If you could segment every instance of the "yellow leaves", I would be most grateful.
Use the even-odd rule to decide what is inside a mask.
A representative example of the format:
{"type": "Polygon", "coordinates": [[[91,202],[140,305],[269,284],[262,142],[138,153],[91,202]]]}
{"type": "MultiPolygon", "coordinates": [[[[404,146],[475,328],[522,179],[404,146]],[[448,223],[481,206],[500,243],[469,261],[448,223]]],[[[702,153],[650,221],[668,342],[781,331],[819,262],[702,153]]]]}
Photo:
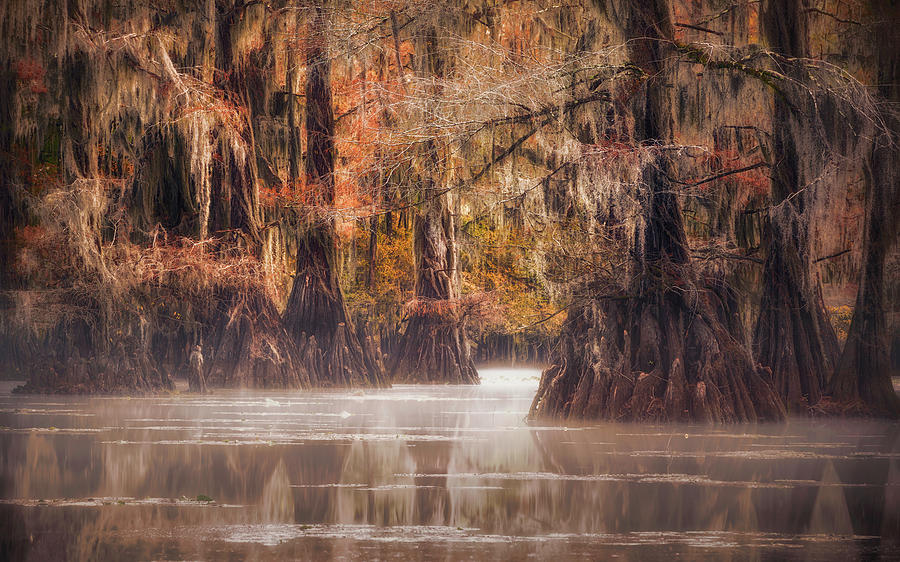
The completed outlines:
{"type": "Polygon", "coordinates": [[[368,246],[369,236],[368,229],[357,228],[355,241],[358,263],[356,269],[356,277],[350,280],[344,294],[350,309],[365,309],[369,320],[375,322],[385,322],[388,316],[395,320],[400,316],[402,304],[413,298],[414,280],[414,264],[412,234],[411,230],[395,230],[391,238],[379,232],[374,287],[370,290],[366,288],[366,278],[368,270],[367,254],[365,250],[368,246]]]}
{"type": "Polygon", "coordinates": [[[853,312],[853,307],[846,305],[840,306],[828,307],[829,319],[835,331],[836,336],[840,342],[846,341],[852,320],[853,312]]]}
{"type": "MultiPolygon", "coordinates": [[[[523,230],[509,225],[503,228],[491,228],[477,222],[466,224],[466,234],[473,239],[473,244],[465,251],[461,261],[467,265],[461,272],[464,296],[480,291],[489,291],[497,304],[492,307],[494,313],[479,318],[485,325],[494,330],[515,331],[524,326],[530,326],[557,311],[529,261],[525,248],[530,247],[529,237],[523,230]]],[[[551,321],[535,326],[534,330],[553,330],[564,319],[564,315],[558,315],[551,321]]]]}

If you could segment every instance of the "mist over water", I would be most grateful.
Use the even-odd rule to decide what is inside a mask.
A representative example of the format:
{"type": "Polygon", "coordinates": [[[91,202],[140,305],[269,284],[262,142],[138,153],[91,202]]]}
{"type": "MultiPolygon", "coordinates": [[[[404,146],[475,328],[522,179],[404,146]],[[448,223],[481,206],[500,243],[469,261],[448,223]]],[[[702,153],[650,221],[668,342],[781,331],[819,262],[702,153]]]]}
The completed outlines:
{"type": "Polygon", "coordinates": [[[275,392],[222,390],[208,396],[178,395],[143,398],[10,395],[10,383],[0,389],[0,559],[281,559],[328,557],[346,559],[403,558],[453,560],[538,557],[565,559],[619,555],[624,559],[804,559],[900,557],[900,424],[860,420],[796,420],[774,425],[697,426],[611,424],[566,427],[525,421],[541,373],[535,369],[484,369],[480,386],[396,386],[383,390],[275,392]]]}

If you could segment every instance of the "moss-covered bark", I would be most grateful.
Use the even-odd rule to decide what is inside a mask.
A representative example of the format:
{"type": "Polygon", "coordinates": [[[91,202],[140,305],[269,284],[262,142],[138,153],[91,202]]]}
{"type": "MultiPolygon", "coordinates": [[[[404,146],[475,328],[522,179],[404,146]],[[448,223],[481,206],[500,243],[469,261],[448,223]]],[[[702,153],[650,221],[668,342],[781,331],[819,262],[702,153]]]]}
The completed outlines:
{"type": "Polygon", "coordinates": [[[258,60],[248,56],[240,36],[263,6],[201,0],[186,3],[92,2],[66,5],[18,0],[2,6],[3,30],[16,38],[2,56],[4,68],[20,68],[27,78],[7,81],[11,96],[4,98],[3,156],[22,151],[23,173],[1,175],[3,193],[17,204],[3,211],[27,209],[18,227],[31,224],[37,232],[16,259],[44,259],[44,270],[22,272],[4,263],[4,273],[18,273],[22,290],[39,289],[38,296],[26,293],[7,324],[27,335],[35,350],[20,368],[31,377],[26,388],[37,391],[126,392],[169,388],[169,376],[187,368],[185,348],[202,341],[206,368],[215,371],[215,385],[301,386],[309,383],[301,367],[292,365],[293,342],[286,337],[267,283],[253,263],[262,258],[254,106],[251,91],[260,87],[258,60]],[[258,276],[250,281],[220,278],[219,274],[244,268],[258,276]],[[35,311],[41,314],[24,327],[20,321],[35,311]],[[199,243],[185,245],[183,236],[199,243]]]}
{"type": "MultiPolygon", "coordinates": [[[[441,4],[425,11],[398,5],[220,0],[82,0],[11,0],[0,4],[0,32],[9,39],[0,56],[0,350],[15,374],[32,373],[32,389],[98,391],[167,388],[163,376],[187,369],[187,350],[199,342],[212,386],[370,385],[385,381],[366,335],[369,310],[401,380],[473,380],[464,333],[482,341],[486,360],[523,341],[510,334],[558,310],[573,288],[582,299],[572,307],[557,365],[545,379],[537,408],[550,415],[683,419],[747,419],[769,416],[758,371],[743,351],[731,287],[740,287],[747,325],[761,299],[755,356],[772,370],[780,392],[802,413],[830,387],[837,401],[887,411],[892,403],[884,358],[888,328],[878,312],[899,300],[889,292],[896,157],[896,120],[887,117],[875,149],[865,158],[859,143],[825,142],[838,128],[859,139],[870,138],[847,99],[860,90],[847,78],[882,69],[881,84],[897,82],[893,35],[840,34],[883,21],[878,2],[842,4],[830,15],[803,2],[765,3],[761,21],[774,57],[755,45],[757,2],[625,2],[547,5],[538,2],[441,4]],[[863,268],[849,343],[828,387],[837,353],[824,310],[815,259],[841,250],[845,282],[863,268]],[[850,225],[863,167],[867,177],[865,260],[859,260],[854,226],[826,226],[820,218],[840,198],[838,222],[850,225]],[[367,241],[343,235],[368,209],[368,271],[340,267],[337,253],[367,241]],[[500,305],[460,323],[458,269],[468,289],[485,290],[500,305]],[[401,341],[398,321],[416,276],[418,291],[401,341]],[[604,268],[603,285],[582,290],[583,273],[604,268]],[[409,259],[411,245],[396,242],[414,230],[418,267],[409,259]],[[339,202],[357,201],[335,213],[335,172],[341,177],[339,202]],[[869,57],[873,41],[892,57],[869,57]],[[103,374],[115,362],[126,365],[118,376],[103,374]],[[759,245],[762,215],[767,217],[763,248],[759,245]],[[463,223],[490,228],[455,231],[463,223]],[[515,250],[491,254],[498,244],[515,250]]],[[[897,99],[882,93],[883,110],[897,99]]]]}
{"type": "MultiPolygon", "coordinates": [[[[809,126],[808,119],[787,93],[779,92],[774,97],[772,187],[772,207],[763,233],[767,254],[764,266],[762,298],[754,339],[755,356],[758,362],[771,370],[775,387],[789,408],[799,410],[817,404],[833,371],[839,350],[836,336],[826,313],[819,277],[813,266],[810,245],[809,213],[806,202],[818,179],[809,172],[815,165],[803,161],[803,128],[809,126]]],[[[807,53],[806,10],[799,0],[764,3],[761,16],[763,30],[772,50],[787,57],[804,57],[807,53]]],[[[788,69],[789,77],[803,83],[802,69],[793,66],[788,69]]]]}
{"type": "Polygon", "coordinates": [[[888,101],[865,168],[866,189],[862,270],[850,330],[830,384],[832,396],[839,406],[861,414],[900,416],[900,403],[891,380],[890,348],[886,318],[887,300],[885,296],[885,264],[888,253],[897,243],[900,232],[897,216],[900,203],[900,119],[890,107],[900,102],[900,54],[896,46],[900,40],[900,7],[890,2],[876,2],[874,6],[876,56],[878,72],[878,94],[882,100],[888,101]]]}
{"type": "Polygon", "coordinates": [[[642,226],[632,249],[634,274],[621,295],[590,295],[571,312],[552,366],[544,372],[530,412],[535,417],[630,420],[698,420],[716,422],[752,421],[784,418],[783,405],[743,344],[729,328],[727,301],[720,292],[705,286],[692,267],[679,204],[671,177],[672,170],[666,150],[653,147],[672,143],[671,103],[665,82],[673,32],[669,2],[659,0],[649,3],[618,2],[615,15],[628,41],[630,60],[647,76],[635,107],[635,140],[649,146],[652,156],[641,172],[640,190],[642,226]]]}
{"type": "MultiPolygon", "coordinates": [[[[438,139],[427,141],[423,148],[420,193],[423,202],[414,219],[415,301],[410,308],[407,322],[391,360],[390,373],[392,379],[399,382],[460,383],[476,383],[480,380],[472,360],[459,307],[459,278],[455,223],[450,207],[450,194],[445,184],[449,175],[444,168],[447,164],[439,155],[438,139]]],[[[452,62],[440,43],[439,31],[434,23],[426,25],[417,43],[419,72],[424,77],[440,82],[451,72],[452,62]]],[[[435,85],[433,93],[439,94],[440,85],[435,85]]],[[[393,28],[396,35],[396,20],[393,28]]]]}
{"type": "Polygon", "coordinates": [[[458,305],[459,292],[454,220],[450,212],[447,194],[434,195],[432,190],[426,190],[424,195],[430,199],[424,204],[425,210],[415,217],[414,236],[416,267],[415,295],[417,300],[410,308],[407,324],[394,353],[389,373],[395,382],[461,383],[477,383],[479,378],[470,354],[458,305]]]}
{"type": "Polygon", "coordinates": [[[305,166],[307,188],[313,191],[312,200],[319,205],[311,214],[307,230],[301,234],[294,282],[284,315],[285,326],[299,347],[302,362],[309,372],[312,383],[327,386],[368,386],[385,384],[383,370],[366,335],[359,332],[353,324],[347,310],[338,277],[335,219],[327,213],[335,200],[335,180],[334,117],[331,91],[330,62],[327,46],[328,22],[326,9],[321,2],[313,6],[308,22],[306,94],[306,120],[307,150],[305,166]]]}

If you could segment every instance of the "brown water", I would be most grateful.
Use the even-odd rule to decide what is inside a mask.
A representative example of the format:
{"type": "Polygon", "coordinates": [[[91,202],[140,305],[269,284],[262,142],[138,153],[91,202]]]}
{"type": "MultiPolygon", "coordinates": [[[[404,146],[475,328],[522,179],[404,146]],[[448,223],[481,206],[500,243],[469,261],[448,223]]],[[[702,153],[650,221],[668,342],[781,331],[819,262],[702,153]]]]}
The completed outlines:
{"type": "Polygon", "coordinates": [[[180,395],[148,398],[26,397],[10,395],[8,383],[0,391],[0,559],[51,560],[126,559],[131,560],[340,558],[344,559],[572,559],[616,557],[628,560],[683,559],[900,559],[900,424],[868,421],[792,421],[786,424],[716,427],[609,424],[571,428],[526,424],[524,418],[537,385],[537,370],[484,371],[481,387],[405,386],[366,392],[218,392],[210,396],[180,395]]]}

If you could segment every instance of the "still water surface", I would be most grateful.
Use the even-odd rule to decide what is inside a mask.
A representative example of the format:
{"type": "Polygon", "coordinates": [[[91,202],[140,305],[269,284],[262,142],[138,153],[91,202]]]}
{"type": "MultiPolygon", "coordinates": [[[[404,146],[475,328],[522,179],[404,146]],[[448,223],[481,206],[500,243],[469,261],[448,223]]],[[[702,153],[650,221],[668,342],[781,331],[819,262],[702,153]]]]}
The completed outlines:
{"type": "Polygon", "coordinates": [[[0,559],[49,560],[127,559],[134,560],[337,558],[355,560],[412,558],[433,560],[550,559],[815,559],[900,558],[900,425],[888,422],[795,420],[779,425],[694,426],[607,424],[576,428],[525,423],[539,374],[537,370],[481,370],[484,385],[473,387],[399,385],[387,390],[302,392],[219,391],[210,396],[180,395],[147,398],[31,396],[10,395],[8,382],[0,390],[0,559]]]}

